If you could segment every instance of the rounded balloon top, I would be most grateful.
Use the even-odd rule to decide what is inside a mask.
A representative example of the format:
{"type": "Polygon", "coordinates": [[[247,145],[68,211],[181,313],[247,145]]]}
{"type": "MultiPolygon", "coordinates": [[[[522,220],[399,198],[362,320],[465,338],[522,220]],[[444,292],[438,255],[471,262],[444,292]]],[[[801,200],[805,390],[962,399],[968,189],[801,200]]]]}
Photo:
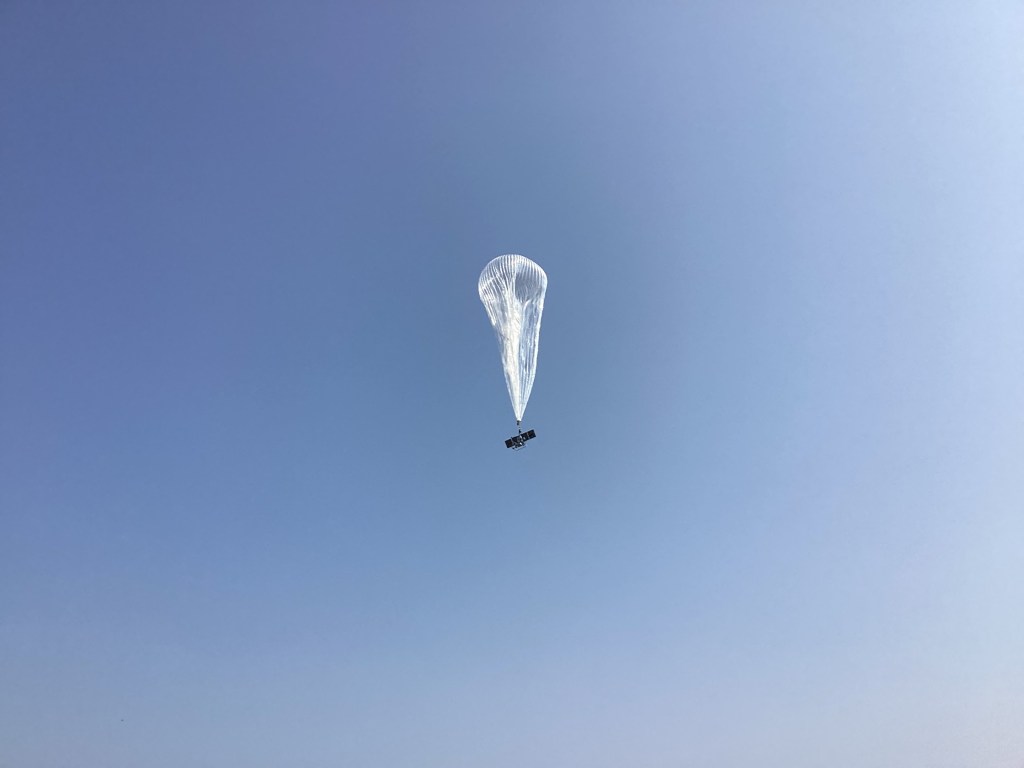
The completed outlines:
{"type": "Polygon", "coordinates": [[[478,285],[479,294],[498,339],[506,382],[517,422],[521,422],[535,379],[541,320],[547,284],[547,276],[541,267],[526,257],[516,254],[505,254],[490,261],[481,273],[478,285]]]}
{"type": "Polygon", "coordinates": [[[516,289],[524,301],[539,292],[542,302],[547,283],[547,275],[539,265],[526,257],[518,254],[506,254],[495,258],[487,264],[480,276],[478,287],[481,298],[486,304],[485,293],[493,292],[496,288],[500,290],[516,289]]]}

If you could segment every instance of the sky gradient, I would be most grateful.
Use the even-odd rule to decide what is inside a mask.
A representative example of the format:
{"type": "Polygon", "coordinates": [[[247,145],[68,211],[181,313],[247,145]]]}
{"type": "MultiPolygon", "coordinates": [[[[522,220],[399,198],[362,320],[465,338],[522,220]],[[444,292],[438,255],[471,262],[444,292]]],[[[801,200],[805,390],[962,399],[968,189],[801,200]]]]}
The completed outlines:
{"type": "Polygon", "coordinates": [[[0,5],[0,768],[248,766],[474,768],[819,768],[1022,768],[1024,756],[1024,9],[1019,2],[701,2],[681,3],[250,3],[8,2],[0,5]],[[536,382],[523,424],[539,437],[515,454],[502,441],[516,430],[495,341],[475,286],[486,262],[510,251],[534,259],[549,275],[536,382]]]}

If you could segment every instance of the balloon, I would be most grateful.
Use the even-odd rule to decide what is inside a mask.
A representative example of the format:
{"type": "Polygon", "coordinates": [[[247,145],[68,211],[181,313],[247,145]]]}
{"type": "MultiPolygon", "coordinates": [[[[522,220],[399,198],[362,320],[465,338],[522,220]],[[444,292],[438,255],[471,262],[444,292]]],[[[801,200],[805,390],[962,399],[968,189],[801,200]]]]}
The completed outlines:
{"type": "Polygon", "coordinates": [[[521,422],[535,378],[541,321],[547,284],[547,276],[540,266],[524,256],[509,254],[497,257],[487,264],[480,276],[478,287],[479,294],[498,339],[507,386],[517,423],[521,422]]]}

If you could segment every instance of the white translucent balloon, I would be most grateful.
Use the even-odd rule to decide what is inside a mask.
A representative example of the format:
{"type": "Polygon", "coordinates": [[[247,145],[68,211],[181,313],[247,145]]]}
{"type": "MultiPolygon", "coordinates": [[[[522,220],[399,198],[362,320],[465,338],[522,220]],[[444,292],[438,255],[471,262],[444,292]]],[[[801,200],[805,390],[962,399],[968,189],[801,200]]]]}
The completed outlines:
{"type": "Polygon", "coordinates": [[[500,256],[490,261],[481,273],[478,286],[479,294],[498,339],[506,382],[517,422],[521,422],[535,379],[541,321],[548,278],[540,266],[524,256],[510,254],[500,256]]]}

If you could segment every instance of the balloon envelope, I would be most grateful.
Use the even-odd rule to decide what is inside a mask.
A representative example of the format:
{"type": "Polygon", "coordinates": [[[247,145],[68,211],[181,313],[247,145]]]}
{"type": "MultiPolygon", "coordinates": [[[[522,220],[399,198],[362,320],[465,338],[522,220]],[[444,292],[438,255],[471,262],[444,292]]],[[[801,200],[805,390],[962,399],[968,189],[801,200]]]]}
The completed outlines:
{"type": "Polygon", "coordinates": [[[487,264],[480,276],[478,287],[479,294],[498,339],[506,382],[517,422],[521,421],[530,395],[535,377],[541,320],[547,283],[547,275],[536,263],[521,255],[510,254],[497,257],[487,264]]]}

